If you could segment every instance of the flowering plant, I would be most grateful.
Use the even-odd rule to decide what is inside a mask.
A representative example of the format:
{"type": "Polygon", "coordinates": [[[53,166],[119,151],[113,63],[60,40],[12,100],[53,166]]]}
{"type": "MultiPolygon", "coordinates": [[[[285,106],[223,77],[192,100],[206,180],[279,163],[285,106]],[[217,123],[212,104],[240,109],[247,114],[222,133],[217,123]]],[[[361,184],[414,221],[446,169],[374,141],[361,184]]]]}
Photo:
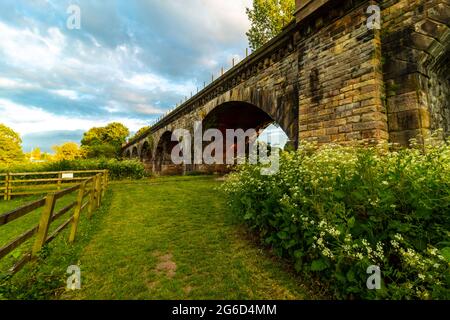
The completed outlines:
{"type": "Polygon", "coordinates": [[[322,283],[328,287],[337,298],[396,299],[445,299],[450,297],[450,275],[449,271],[450,253],[450,144],[431,138],[423,146],[413,142],[412,148],[399,149],[389,145],[363,146],[318,145],[310,143],[303,143],[296,152],[282,152],[279,172],[271,176],[261,176],[259,166],[242,165],[231,174],[222,188],[226,192],[233,211],[259,233],[263,241],[281,255],[292,259],[297,271],[318,277],[322,283]],[[379,266],[382,272],[382,289],[369,291],[366,286],[367,268],[370,264],[379,266]]]}

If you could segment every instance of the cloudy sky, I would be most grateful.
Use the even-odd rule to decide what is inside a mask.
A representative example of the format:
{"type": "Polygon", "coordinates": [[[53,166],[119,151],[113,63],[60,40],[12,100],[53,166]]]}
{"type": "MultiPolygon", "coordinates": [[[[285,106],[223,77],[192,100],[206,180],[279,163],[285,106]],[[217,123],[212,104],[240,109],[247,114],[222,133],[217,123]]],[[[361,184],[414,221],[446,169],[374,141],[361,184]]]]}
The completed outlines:
{"type": "Polygon", "coordinates": [[[68,141],[80,141],[83,132],[94,126],[101,126],[113,121],[122,122],[133,131],[152,123],[158,117],[211,78],[211,73],[217,74],[222,66],[229,66],[232,58],[241,58],[248,44],[245,33],[250,28],[244,9],[252,5],[250,0],[29,0],[0,0],[0,121],[20,133],[24,141],[24,151],[30,151],[34,146],[50,152],[52,145],[68,141]],[[67,28],[68,8],[73,3],[81,8],[81,30],[67,28]]]}

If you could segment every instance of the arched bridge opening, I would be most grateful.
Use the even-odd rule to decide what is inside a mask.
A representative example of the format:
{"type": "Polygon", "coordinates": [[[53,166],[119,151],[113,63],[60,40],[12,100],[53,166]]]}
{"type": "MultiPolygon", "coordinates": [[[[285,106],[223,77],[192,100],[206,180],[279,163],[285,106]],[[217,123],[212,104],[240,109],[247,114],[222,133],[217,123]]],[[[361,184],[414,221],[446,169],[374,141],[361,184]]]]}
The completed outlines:
{"type": "Polygon", "coordinates": [[[209,156],[215,160],[214,164],[208,163],[194,166],[194,170],[204,172],[225,173],[229,171],[233,164],[236,164],[239,157],[239,147],[247,159],[249,155],[251,143],[258,141],[268,144],[268,148],[275,147],[282,148],[289,140],[294,142],[296,137],[289,137],[273,117],[255,105],[247,102],[233,101],[221,104],[209,112],[202,122],[203,138],[203,147],[204,157],[209,156]],[[210,129],[214,129],[221,135],[222,139],[221,146],[215,144],[217,137],[210,129]],[[238,138],[238,134],[243,134],[243,138],[238,138]],[[234,163],[229,163],[232,156],[234,163]],[[240,144],[244,143],[244,146],[240,146],[240,144]]]}
{"type": "Polygon", "coordinates": [[[182,174],[184,170],[182,165],[178,164],[174,164],[171,157],[172,151],[179,143],[176,141],[172,141],[172,131],[166,131],[161,137],[156,148],[154,160],[154,172],[164,175],[171,175],[182,174]]]}

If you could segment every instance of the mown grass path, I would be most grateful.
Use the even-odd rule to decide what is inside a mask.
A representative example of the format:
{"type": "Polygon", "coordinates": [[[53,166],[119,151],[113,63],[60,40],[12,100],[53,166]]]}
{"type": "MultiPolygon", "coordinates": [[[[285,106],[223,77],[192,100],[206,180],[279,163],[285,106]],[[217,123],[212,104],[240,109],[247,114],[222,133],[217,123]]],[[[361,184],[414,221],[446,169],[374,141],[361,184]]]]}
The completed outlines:
{"type": "Polygon", "coordinates": [[[249,239],[244,229],[234,222],[221,193],[216,190],[220,183],[213,178],[203,177],[177,177],[138,182],[125,182],[110,185],[113,194],[110,208],[98,222],[97,231],[81,252],[79,259],[82,275],[82,289],[71,293],[66,292],[59,298],[68,299],[294,299],[313,298],[293,273],[287,269],[286,265],[249,239]]]}

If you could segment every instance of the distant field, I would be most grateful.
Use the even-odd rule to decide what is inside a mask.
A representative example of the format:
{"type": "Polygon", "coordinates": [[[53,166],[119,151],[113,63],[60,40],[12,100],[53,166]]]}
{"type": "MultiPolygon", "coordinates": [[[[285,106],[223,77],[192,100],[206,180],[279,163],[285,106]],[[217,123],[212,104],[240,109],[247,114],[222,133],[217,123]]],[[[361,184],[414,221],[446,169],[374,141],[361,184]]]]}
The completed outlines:
{"type": "Polygon", "coordinates": [[[91,221],[82,221],[80,238],[74,247],[67,246],[65,233],[49,246],[50,254],[37,265],[20,271],[8,285],[14,285],[16,289],[6,297],[16,297],[22,290],[24,298],[95,299],[295,299],[316,298],[284,262],[274,257],[251,238],[244,228],[235,223],[221,193],[215,189],[221,184],[215,178],[198,176],[194,177],[172,177],[132,182],[112,183],[101,212],[91,221]],[[65,271],[70,264],[80,265],[82,275],[82,287],[80,291],[68,292],[64,290],[66,276],[65,271]],[[33,272],[33,285],[25,284],[29,272],[33,272]],[[36,287],[44,289],[36,293],[36,287]]]}

